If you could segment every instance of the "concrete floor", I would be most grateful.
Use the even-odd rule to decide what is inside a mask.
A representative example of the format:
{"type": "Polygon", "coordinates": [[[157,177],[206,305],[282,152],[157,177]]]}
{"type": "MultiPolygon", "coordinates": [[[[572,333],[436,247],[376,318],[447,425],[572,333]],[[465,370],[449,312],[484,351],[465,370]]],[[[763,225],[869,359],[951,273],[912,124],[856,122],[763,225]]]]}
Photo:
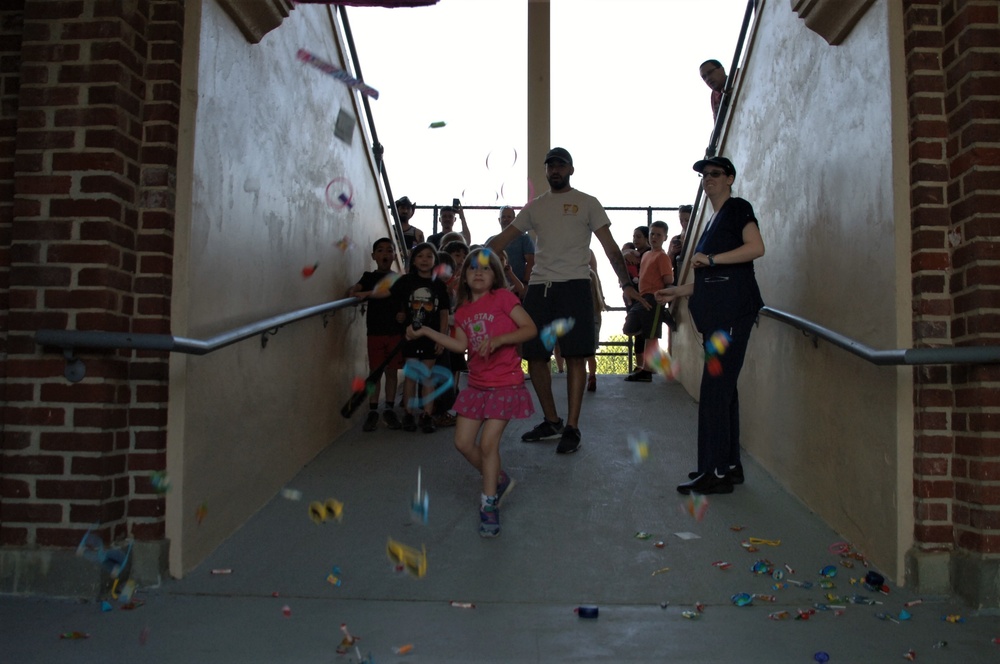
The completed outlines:
{"type": "MultiPolygon", "coordinates": [[[[712,496],[700,522],[685,512],[675,486],[693,466],[697,406],[681,387],[657,377],[653,384],[624,383],[621,376],[601,376],[597,393],[585,395],[582,449],[572,456],[556,456],[554,443],[524,444],[519,436],[539,420],[515,421],[507,429],[502,450],[505,467],[518,482],[502,506],[502,536],[486,541],[477,536],[478,477],[453,448],[450,428],[432,434],[380,431],[361,433],[362,413],[355,416],[355,429],[335,442],[287,485],[304,493],[302,502],[277,496],[190,575],[138,593],[145,604],[135,610],[102,612],[95,602],[0,596],[0,659],[4,662],[358,662],[355,650],[337,656],[342,623],[357,637],[360,654],[377,662],[812,662],[820,650],[833,662],[899,662],[912,649],[919,662],[1000,662],[1000,620],[995,612],[975,612],[949,597],[919,597],[895,586],[887,596],[848,583],[866,570],[844,568],[827,547],[842,539],[749,459],[745,460],[747,483],[730,496],[712,496]],[[821,567],[838,565],[835,589],[772,588],[775,580],[749,571],[761,557],[796,570],[789,578],[818,583],[821,567]],[[385,554],[387,538],[427,549],[428,573],[420,580],[394,571],[385,554]],[[806,610],[830,593],[869,596],[881,605],[848,604],[841,615],[819,610],[807,620],[768,620],[771,612],[806,610]],[[315,525],[307,515],[307,501],[332,498],[345,502],[343,522],[315,525]],[[419,466],[430,497],[429,523],[414,525],[408,512],[419,466]],[[648,431],[649,458],[634,464],[626,436],[648,431]],[[738,608],[729,599],[738,592],[772,594],[777,600],[738,608]],[[781,541],[751,554],[740,545],[749,536],[781,541]],[[898,616],[905,602],[918,599],[907,621],[880,620],[876,613],[898,616]],[[597,619],[580,619],[573,610],[582,604],[599,606],[597,619]],[[341,569],[342,586],[334,587],[325,580],[334,565],[341,569]],[[60,632],[89,632],[87,640],[60,640],[60,632]],[[698,603],[705,609],[695,620],[682,616],[698,603]],[[398,656],[392,649],[412,644],[411,652],[398,656]],[[455,608],[451,601],[474,603],[475,608],[455,608]],[[219,567],[233,570],[227,576],[210,574],[219,567]],[[651,540],[636,539],[637,530],[651,533],[651,540]],[[712,565],[717,560],[733,563],[727,570],[712,565]],[[962,624],[942,619],[960,613],[962,624]]],[[[561,414],[565,412],[565,379],[553,379],[561,414]]]]}

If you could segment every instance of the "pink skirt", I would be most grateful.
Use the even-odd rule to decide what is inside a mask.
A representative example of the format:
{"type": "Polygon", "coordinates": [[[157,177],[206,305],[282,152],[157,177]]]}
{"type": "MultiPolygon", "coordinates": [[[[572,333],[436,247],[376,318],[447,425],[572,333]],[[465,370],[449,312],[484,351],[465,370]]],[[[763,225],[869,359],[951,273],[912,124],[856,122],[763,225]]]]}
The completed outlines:
{"type": "Polygon", "coordinates": [[[466,418],[479,421],[487,419],[504,420],[529,418],[534,413],[534,409],[531,397],[524,384],[514,386],[486,388],[467,387],[461,391],[456,401],[454,408],[457,414],[466,418]]]}

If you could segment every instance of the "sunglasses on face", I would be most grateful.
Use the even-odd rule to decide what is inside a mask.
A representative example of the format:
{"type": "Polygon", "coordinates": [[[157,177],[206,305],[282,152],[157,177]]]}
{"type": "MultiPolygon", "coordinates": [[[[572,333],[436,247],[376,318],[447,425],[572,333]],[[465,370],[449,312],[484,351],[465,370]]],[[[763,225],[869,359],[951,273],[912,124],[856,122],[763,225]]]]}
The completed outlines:
{"type": "Polygon", "coordinates": [[[705,171],[700,174],[700,177],[705,178],[720,178],[726,176],[726,173],[723,171],[705,171]]]}

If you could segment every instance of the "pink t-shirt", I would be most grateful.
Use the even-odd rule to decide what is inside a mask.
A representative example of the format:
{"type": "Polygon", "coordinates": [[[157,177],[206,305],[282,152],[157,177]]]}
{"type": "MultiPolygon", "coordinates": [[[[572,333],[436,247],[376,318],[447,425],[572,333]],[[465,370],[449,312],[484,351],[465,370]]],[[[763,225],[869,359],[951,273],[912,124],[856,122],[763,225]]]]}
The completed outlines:
{"type": "Polygon", "coordinates": [[[505,387],[522,384],[524,380],[520,358],[515,345],[504,345],[485,358],[478,353],[478,347],[482,340],[515,331],[519,327],[510,315],[511,311],[521,303],[518,297],[506,289],[499,288],[481,296],[477,301],[467,303],[459,307],[455,315],[456,326],[462,329],[468,339],[468,351],[469,383],[470,387],[485,388],[505,387]]]}

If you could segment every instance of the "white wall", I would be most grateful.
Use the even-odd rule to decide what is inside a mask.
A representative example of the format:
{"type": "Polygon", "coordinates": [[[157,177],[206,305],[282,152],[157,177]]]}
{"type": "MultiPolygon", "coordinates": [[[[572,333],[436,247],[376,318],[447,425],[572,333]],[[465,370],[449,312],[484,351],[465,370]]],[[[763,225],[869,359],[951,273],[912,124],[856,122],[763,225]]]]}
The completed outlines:
{"type": "MultiPolygon", "coordinates": [[[[768,253],[755,264],[765,303],[813,321],[879,349],[910,347],[908,247],[906,243],[907,211],[894,202],[894,186],[906,187],[906,164],[894,159],[900,136],[894,134],[892,95],[896,57],[890,51],[890,3],[875,3],[842,45],[831,46],[804,26],[785,1],[765,2],[752,49],[743,71],[731,126],[719,153],[732,159],[738,172],[733,194],[750,200],[757,213],[768,253]]],[[[912,413],[909,369],[873,366],[824,342],[817,348],[798,331],[764,317],[751,337],[750,349],[740,382],[742,442],[747,451],[843,536],[867,554],[885,573],[899,578],[912,530],[912,491],[909,478],[912,464],[912,413]]],[[[692,336],[676,335],[675,354],[683,361],[685,385],[697,395],[701,352],[692,336]]]]}
{"type": "MultiPolygon", "coordinates": [[[[215,1],[188,4],[186,12],[182,124],[172,322],[174,335],[203,338],[277,314],[338,299],[371,263],[371,243],[390,233],[351,90],[338,81],[296,60],[296,51],[303,47],[338,65],[342,65],[328,7],[300,5],[257,45],[248,43],[215,1]],[[338,175],[348,178],[354,186],[354,210],[332,210],[324,200],[325,185],[338,175]],[[337,113],[343,106],[358,120],[351,146],[335,138],[333,131],[337,113]],[[304,280],[301,268],[319,262],[315,275],[304,280]],[[348,235],[354,246],[344,253],[335,244],[348,235]]],[[[170,572],[177,577],[190,570],[270,498],[290,478],[349,425],[338,413],[349,393],[352,376],[367,374],[363,322],[354,308],[334,314],[325,330],[319,317],[282,328],[263,350],[258,339],[249,339],[206,356],[171,357],[168,465],[175,489],[168,495],[167,532],[171,541],[170,572]],[[207,505],[207,518],[200,526],[193,517],[201,504],[207,505]]]]}

